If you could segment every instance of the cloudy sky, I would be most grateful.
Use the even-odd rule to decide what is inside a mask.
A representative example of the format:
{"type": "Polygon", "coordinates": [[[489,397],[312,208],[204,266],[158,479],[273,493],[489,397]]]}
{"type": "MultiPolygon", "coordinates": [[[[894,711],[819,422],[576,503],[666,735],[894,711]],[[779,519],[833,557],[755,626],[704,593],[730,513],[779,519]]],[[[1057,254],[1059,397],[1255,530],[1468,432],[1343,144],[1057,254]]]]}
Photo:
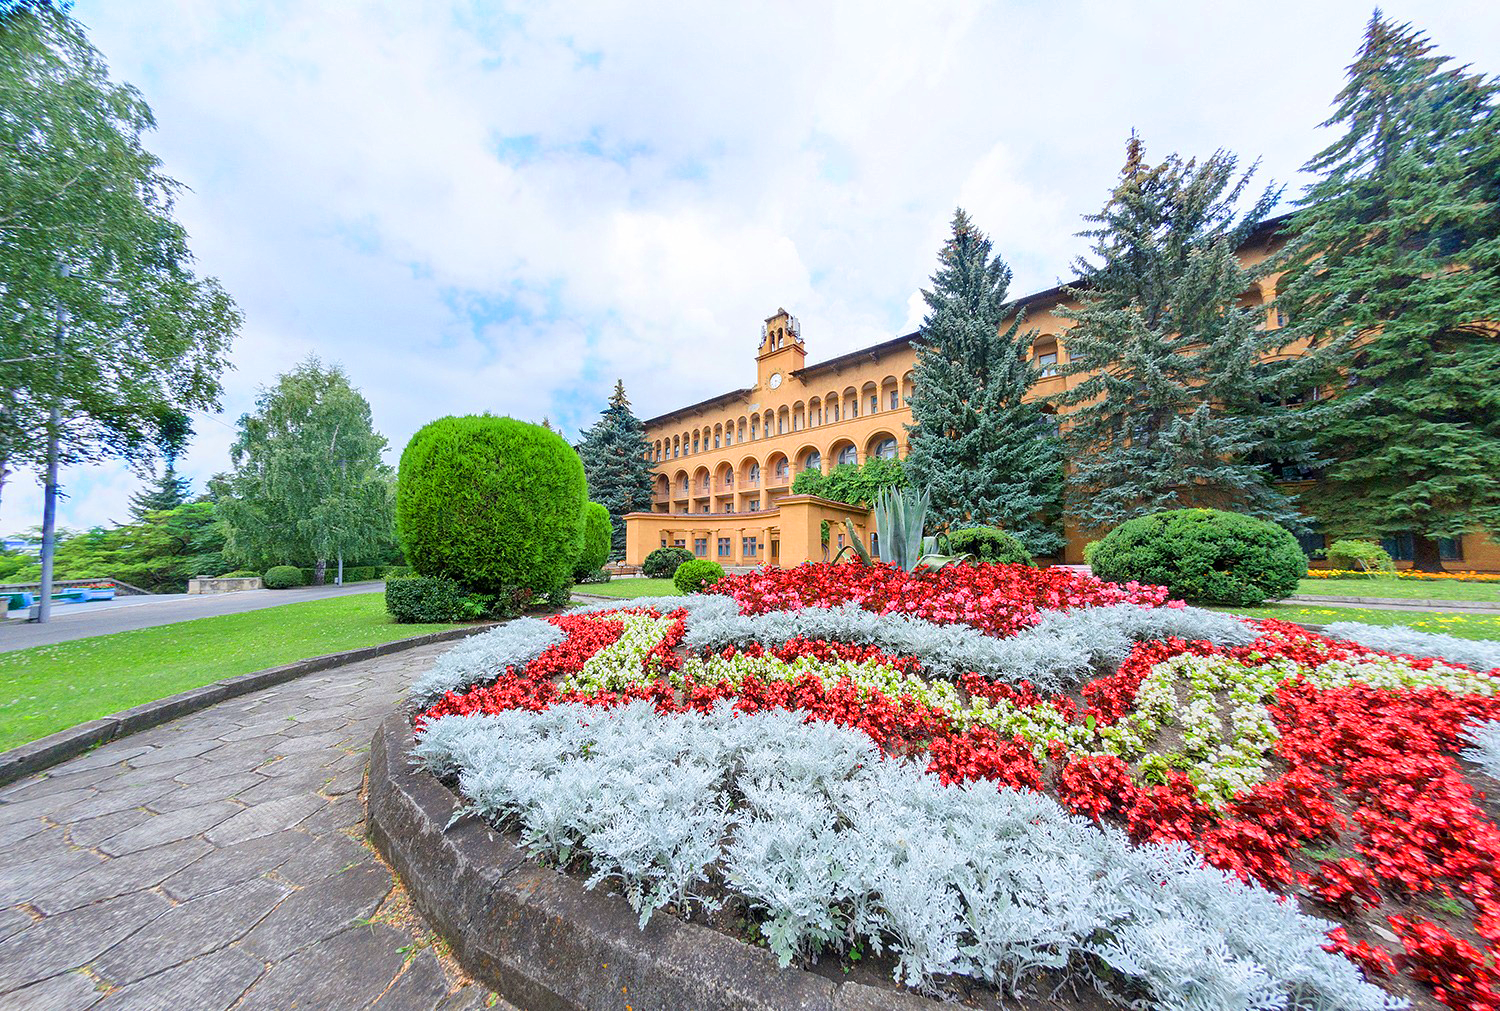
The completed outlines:
{"type": "MultiPolygon", "coordinates": [[[[1098,209],[1119,168],[1126,135],[1138,129],[1151,156],[1230,149],[1296,194],[1299,166],[1329,139],[1319,129],[1370,14],[1370,0],[936,2],[502,4],[477,0],[335,3],[328,0],[77,0],[74,12],[119,78],[141,89],[160,123],[147,144],[190,190],[178,206],[203,272],[218,276],[246,314],[221,414],[197,417],[197,437],[180,467],[198,483],[227,466],[235,421],[273,377],[310,353],[342,364],[366,395],[395,460],[413,430],[438,415],[486,411],[559,424],[570,436],[591,422],[619,376],[643,418],[752,382],[759,321],[783,305],[799,317],[814,362],[912,330],[920,319],[920,297],[954,206],[967,207],[1015,270],[1015,295],[1047,287],[1068,276],[1082,214],[1098,209]]],[[[1488,73],[1500,72],[1500,5],[1482,0],[1391,0],[1386,13],[1424,27],[1443,52],[1488,73]]],[[[120,466],[66,471],[62,523],[75,528],[122,519],[139,478],[120,466]]],[[[0,531],[38,523],[41,497],[30,474],[5,487],[0,531]]]]}

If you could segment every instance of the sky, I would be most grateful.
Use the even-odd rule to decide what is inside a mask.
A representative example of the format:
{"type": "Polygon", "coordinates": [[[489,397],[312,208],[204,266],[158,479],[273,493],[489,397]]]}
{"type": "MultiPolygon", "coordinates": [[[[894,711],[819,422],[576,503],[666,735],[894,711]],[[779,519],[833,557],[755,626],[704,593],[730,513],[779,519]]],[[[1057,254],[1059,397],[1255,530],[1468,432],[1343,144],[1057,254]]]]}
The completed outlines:
{"type": "MultiPolygon", "coordinates": [[[[618,377],[643,419],[751,383],[761,321],[782,306],[798,317],[813,362],[913,331],[955,206],[967,209],[1014,271],[1013,296],[1070,279],[1084,214],[1099,210],[1121,167],[1126,137],[1138,130],[1152,159],[1227,149],[1294,198],[1306,180],[1299,167],[1333,137],[1321,129],[1371,12],[1370,0],[1051,2],[536,3],[286,0],[77,0],[74,12],[118,79],[138,87],[158,119],[145,143],[187,189],[176,206],[202,273],[218,277],[246,317],[224,380],[223,412],[195,416],[196,436],[178,468],[196,484],[227,468],[237,420],[266,385],[310,353],[342,365],[369,401],[393,465],[414,430],[443,414],[487,412],[552,423],[571,438],[598,417],[618,377]]],[[[1390,0],[1385,14],[1424,28],[1442,53],[1488,74],[1500,73],[1500,5],[1486,0],[1390,0]]],[[[142,478],[121,464],[65,470],[59,523],[76,529],[128,519],[127,500],[142,478]]],[[[20,473],[3,490],[0,531],[19,531],[41,521],[36,475],[20,473]]]]}

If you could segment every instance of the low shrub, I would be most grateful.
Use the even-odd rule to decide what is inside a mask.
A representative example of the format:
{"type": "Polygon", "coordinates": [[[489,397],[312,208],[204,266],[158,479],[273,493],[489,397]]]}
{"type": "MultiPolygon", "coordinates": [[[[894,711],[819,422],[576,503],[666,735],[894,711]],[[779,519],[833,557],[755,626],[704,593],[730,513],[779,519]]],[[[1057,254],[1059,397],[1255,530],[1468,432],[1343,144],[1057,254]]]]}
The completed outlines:
{"type": "Polygon", "coordinates": [[[1369,541],[1349,539],[1335,541],[1327,550],[1327,560],[1332,568],[1340,570],[1351,570],[1373,576],[1396,571],[1394,562],[1389,553],[1377,543],[1369,541]]]}
{"type": "Polygon", "coordinates": [[[296,567],[287,565],[278,565],[267,570],[263,577],[264,585],[270,589],[283,589],[299,587],[307,585],[307,581],[302,570],[296,567]]]}
{"type": "Polygon", "coordinates": [[[612,541],[613,527],[607,508],[600,503],[589,502],[584,505],[581,541],[578,555],[574,565],[574,582],[586,582],[586,577],[600,570],[608,559],[612,541]]]}
{"type": "MultiPolygon", "coordinates": [[[[302,567],[298,569],[302,577],[303,585],[321,585],[316,577],[317,575],[315,567],[302,567]]],[[[325,569],[325,578],[323,582],[327,582],[329,578],[325,569]]]]}
{"type": "Polygon", "coordinates": [[[1091,564],[1093,556],[1100,542],[1097,539],[1086,543],[1082,549],[1082,553],[1085,564],[1091,564]]]}
{"type": "Polygon", "coordinates": [[[435,624],[474,620],[484,617],[489,607],[489,602],[468,592],[457,581],[443,577],[411,577],[388,581],[385,592],[386,609],[397,623],[435,624]]]}
{"type": "Polygon", "coordinates": [[[643,563],[642,568],[643,574],[649,578],[672,578],[680,565],[685,562],[694,560],[693,553],[682,547],[661,547],[649,553],[643,563]]]}
{"type": "Polygon", "coordinates": [[[411,566],[401,565],[390,565],[383,568],[379,577],[387,580],[410,577],[414,574],[411,566]]]}
{"type": "Polygon", "coordinates": [[[993,527],[978,527],[952,531],[947,536],[948,554],[972,554],[979,563],[1035,565],[1032,556],[1016,538],[1001,529],[993,527]]]}
{"type": "Polygon", "coordinates": [[[606,583],[610,581],[611,577],[611,573],[608,569],[600,568],[591,572],[586,572],[576,577],[577,584],[589,584],[606,583]]]}
{"type": "Polygon", "coordinates": [[[700,592],[725,577],[725,571],[719,563],[706,559],[692,559],[681,564],[674,573],[673,582],[677,589],[684,594],[700,592]]]}
{"type": "Polygon", "coordinates": [[[1193,602],[1237,606],[1258,606],[1268,599],[1277,599],[1291,595],[1307,571],[1307,558],[1291,533],[1278,525],[1251,517],[1213,509],[1196,508],[1165,511],[1125,522],[1099,541],[1090,563],[1094,576],[1116,582],[1133,581],[1166,586],[1172,596],[1193,602]]]}
{"type": "Polygon", "coordinates": [[[252,570],[234,570],[212,578],[259,578],[262,574],[252,570]]]}

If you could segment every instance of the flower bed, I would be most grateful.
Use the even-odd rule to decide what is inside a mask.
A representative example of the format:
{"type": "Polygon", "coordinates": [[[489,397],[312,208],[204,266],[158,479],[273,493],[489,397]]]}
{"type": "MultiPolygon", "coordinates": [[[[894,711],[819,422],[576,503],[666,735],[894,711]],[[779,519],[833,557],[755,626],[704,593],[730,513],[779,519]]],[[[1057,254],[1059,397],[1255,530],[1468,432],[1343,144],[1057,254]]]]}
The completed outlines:
{"type": "Polygon", "coordinates": [[[1500,582],[1500,573],[1471,571],[1433,573],[1408,569],[1391,572],[1374,573],[1358,570],[1310,569],[1307,574],[1307,578],[1316,579],[1345,579],[1350,578],[1371,579],[1375,578],[1423,581],[1451,581],[1485,583],[1500,582]]]}
{"type": "Polygon", "coordinates": [[[728,577],[706,595],[609,604],[473,639],[422,682],[418,753],[488,818],[520,830],[533,851],[619,886],[645,920],[658,908],[693,916],[733,896],[751,910],[761,939],[783,961],[884,949],[902,982],[926,988],[949,976],[973,976],[1011,995],[1080,979],[1118,1000],[1167,1007],[1375,1008],[1399,1004],[1358,975],[1454,1008],[1500,1008],[1500,834],[1455,756],[1485,752],[1488,721],[1500,718],[1496,676],[1442,657],[1397,655],[1274,622],[1251,623],[1167,602],[1158,587],[1115,587],[1066,571],[1000,566],[956,567],[918,576],[880,567],[822,565],[728,577]],[[1178,883],[1146,903],[1132,874],[1178,883]],[[1164,867],[1207,865],[1185,879],[1164,867]],[[1270,897],[1296,896],[1306,913],[1270,897]]]}

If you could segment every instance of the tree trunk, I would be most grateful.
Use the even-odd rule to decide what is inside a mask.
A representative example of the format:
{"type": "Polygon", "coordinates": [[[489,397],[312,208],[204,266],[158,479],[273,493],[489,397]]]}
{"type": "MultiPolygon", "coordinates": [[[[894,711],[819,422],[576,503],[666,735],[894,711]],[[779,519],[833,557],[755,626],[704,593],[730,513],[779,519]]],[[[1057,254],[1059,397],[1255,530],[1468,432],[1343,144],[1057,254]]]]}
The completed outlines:
{"type": "Polygon", "coordinates": [[[1413,570],[1427,572],[1445,572],[1441,561],[1438,543],[1436,539],[1420,533],[1413,533],[1413,570]]]}
{"type": "Polygon", "coordinates": [[[325,584],[325,576],[327,565],[327,560],[319,558],[316,562],[314,568],[313,581],[313,585],[320,586],[325,584]]]}

